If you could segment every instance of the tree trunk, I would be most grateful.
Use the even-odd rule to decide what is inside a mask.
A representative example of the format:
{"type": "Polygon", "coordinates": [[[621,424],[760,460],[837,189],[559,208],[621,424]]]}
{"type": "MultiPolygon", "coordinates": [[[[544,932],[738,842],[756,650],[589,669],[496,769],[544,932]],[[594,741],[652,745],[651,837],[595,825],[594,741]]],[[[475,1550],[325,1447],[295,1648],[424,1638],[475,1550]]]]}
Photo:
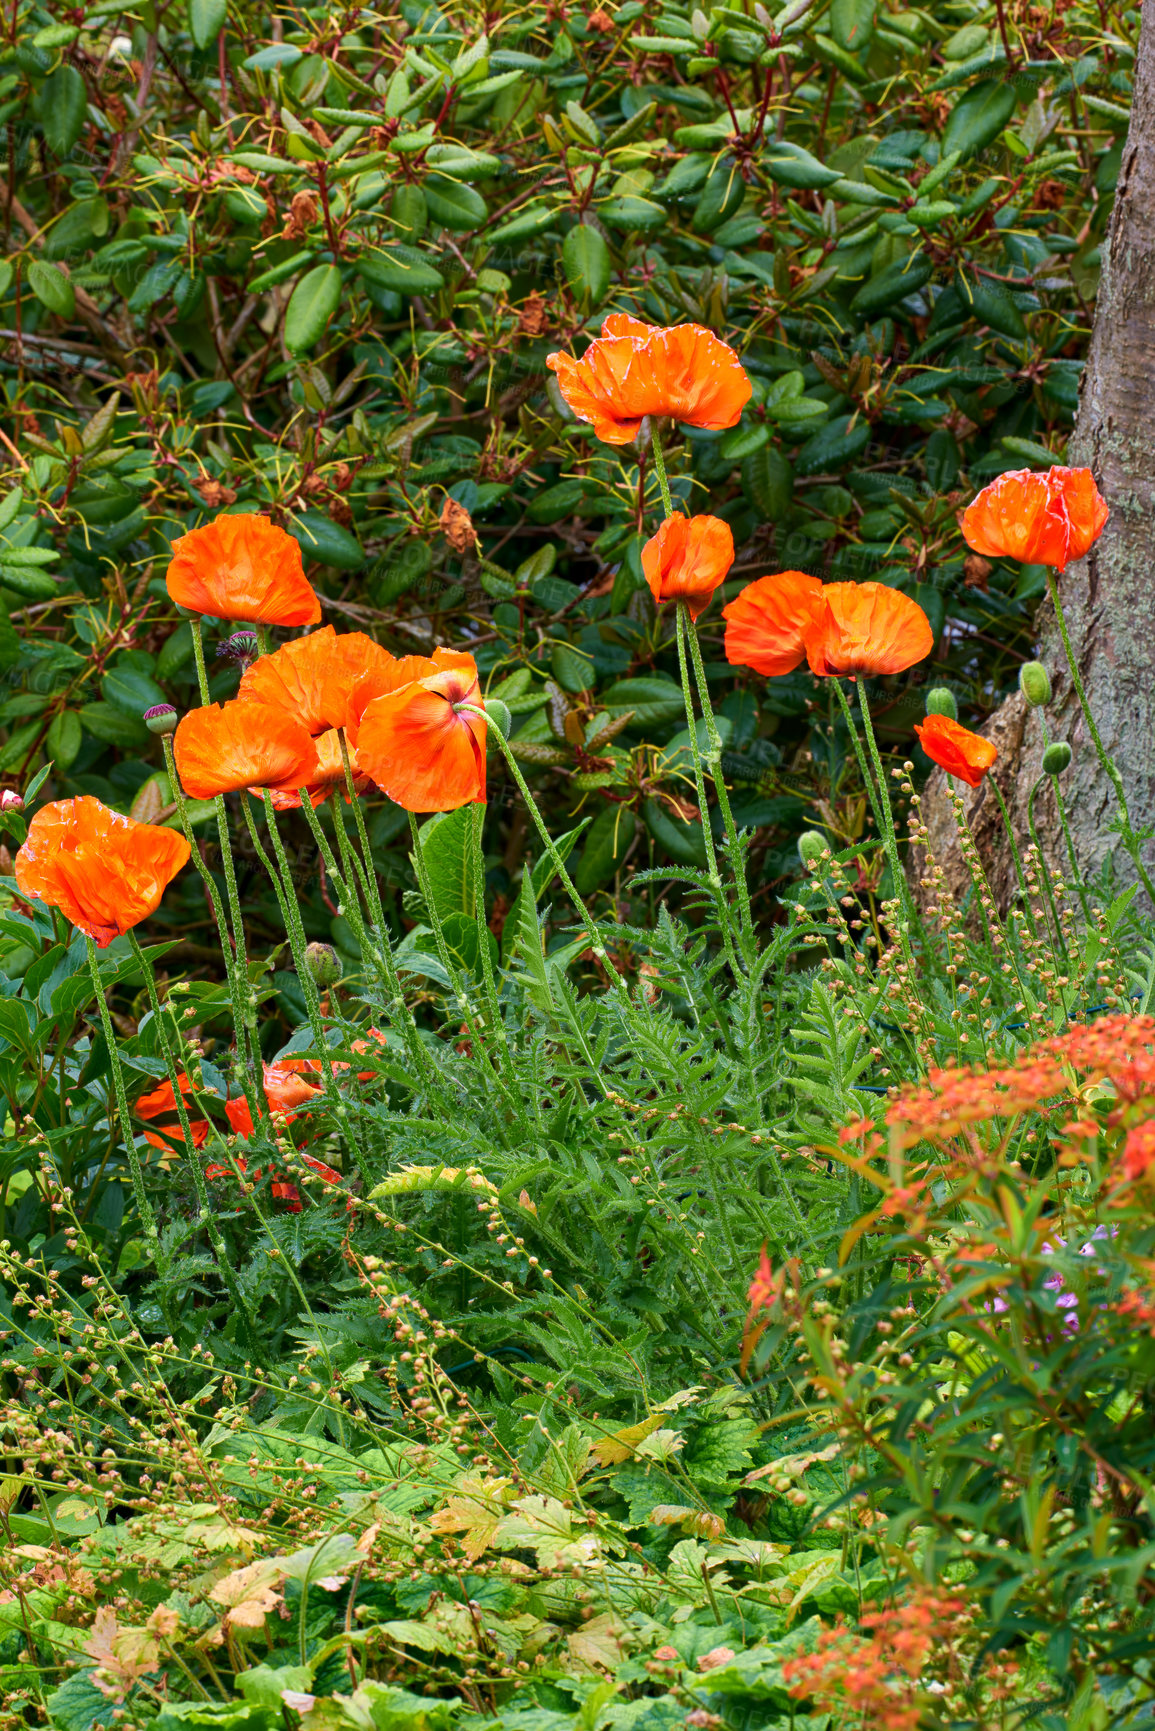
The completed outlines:
{"type": "MultiPolygon", "coordinates": [[[[1155,821],[1155,249],[1155,6],[1143,8],[1130,126],[1103,256],[1103,270],[1068,464],[1090,467],[1112,513],[1089,557],[1070,566],[1059,581],[1064,610],[1087,697],[1107,750],[1122,773],[1133,824],[1139,832],[1155,821]]],[[[1055,700],[1044,712],[1051,738],[1070,741],[1074,759],[1059,781],[1080,871],[1090,881],[1108,866],[1121,886],[1137,875],[1112,828],[1117,803],[1085,725],[1069,673],[1053,609],[1048,599],[1038,615],[1039,655],[1051,674],[1055,700]]],[[[1026,836],[1027,799],[1041,772],[1044,741],[1038,713],[1031,713],[1016,692],[982,729],[1001,747],[996,773],[1018,834],[1026,836]]],[[[936,771],[924,795],[923,815],[931,832],[931,848],[956,888],[966,883],[943,776],[936,771]]],[[[994,801],[985,791],[961,788],[981,843],[985,833],[996,854],[983,847],[995,893],[1005,905],[1014,876],[994,801]]],[[[1048,863],[1070,881],[1069,860],[1049,779],[1035,801],[1036,828],[1048,863]]],[[[1152,843],[1146,843],[1144,860],[1155,858],[1152,843]]]]}

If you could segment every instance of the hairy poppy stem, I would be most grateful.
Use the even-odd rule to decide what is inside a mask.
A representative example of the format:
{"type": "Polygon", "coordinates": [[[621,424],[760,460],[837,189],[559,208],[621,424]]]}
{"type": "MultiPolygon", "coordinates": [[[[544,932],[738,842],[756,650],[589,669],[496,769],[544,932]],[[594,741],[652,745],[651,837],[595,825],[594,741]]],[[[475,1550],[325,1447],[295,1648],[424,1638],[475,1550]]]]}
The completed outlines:
{"type": "Polygon", "coordinates": [[[500,1063],[506,1074],[507,1083],[517,1108],[517,1117],[522,1130],[528,1133],[530,1128],[510,1049],[508,1032],[501,1008],[490,945],[491,936],[486,915],[486,878],[482,846],[486,806],[479,804],[472,809],[471,840],[477,931],[483,982],[488,1009],[500,1052],[500,1063]]]}
{"type": "Polygon", "coordinates": [[[251,991],[246,972],[243,984],[239,977],[223,904],[214,878],[203,860],[194,835],[183,790],[176,767],[171,734],[161,736],[170,785],[183,832],[190,845],[190,856],[208,893],[219,932],[229,988],[241,1085],[254,1120],[264,1103],[263,1084],[254,1077],[249,1059],[245,1015],[245,994],[251,991]]]}
{"type": "Polygon", "coordinates": [[[1030,897],[1021,858],[1011,823],[1010,816],[993,774],[987,774],[987,782],[998,806],[1007,836],[1013,862],[1023,897],[1024,907],[1033,935],[1038,936],[1037,924],[1030,903],[1030,897]]]}
{"type": "Polygon", "coordinates": [[[353,1154],[354,1161],[364,1182],[371,1182],[360,1143],[352,1128],[348,1104],[340,1093],[321,1014],[317,985],[309,968],[306,953],[307,942],[292,884],[291,870],[277,823],[271,793],[265,788],[263,795],[267,827],[273,844],[279,870],[274,869],[260,841],[252,815],[247,794],[242,792],[242,807],[251,839],[258,856],[269,875],[280,908],[296,966],[319,1064],[323,1091],[353,1154]]]}
{"type": "Polygon", "coordinates": [[[655,419],[651,418],[650,425],[650,436],[654,470],[659,486],[664,509],[664,515],[668,518],[674,515],[674,510],[660,437],[655,419]]]}
{"type": "Polygon", "coordinates": [[[873,727],[865,686],[864,678],[859,685],[859,704],[867,746],[878,787],[879,811],[883,821],[883,838],[894,880],[894,895],[906,918],[898,922],[898,934],[905,959],[913,967],[909,925],[913,897],[900,860],[889,795],[885,774],[873,727]]]}
{"type": "Polygon", "coordinates": [[[126,1091],[114,1026],[105,996],[106,985],[101,979],[95,943],[92,938],[86,935],[87,955],[102,1027],[106,1041],[118,1115],[129,1162],[132,1185],[145,1236],[161,1274],[167,1272],[168,1258],[162,1254],[155,1215],[145,1187],[143,1167],[136,1149],[126,1091]]]}
{"type": "Polygon", "coordinates": [[[713,839],[703,763],[687,665],[683,605],[678,603],[675,616],[676,638],[690,749],[710,885],[717,895],[723,944],[731,967],[737,976],[739,964],[730,929],[713,839]]]}
{"type": "Polygon", "coordinates": [[[481,707],[463,703],[458,706],[459,713],[473,714],[486,721],[490,732],[502,753],[564,888],[578,915],[579,921],[590,930],[590,947],[621,994],[628,1000],[628,992],[624,978],[609,958],[592,919],[568,872],[516,760],[499,728],[481,707]]]}
{"type": "Polygon", "coordinates": [[[752,960],[755,952],[755,935],[743,854],[721,767],[722,741],[717,727],[709,692],[696,625],[685,602],[678,602],[678,613],[684,624],[708,738],[708,752],[705,760],[710,767],[725,831],[738,900],[740,924],[746,950],[752,960]]]}
{"type": "Polygon", "coordinates": [[[1074,688],[1102,767],[1111,782],[1116,794],[1124,846],[1134,865],[1150,901],[1155,907],[1155,887],[1142,862],[1139,842],[1133,829],[1121,773],[1105,748],[1087,698],[1070,639],[1054,570],[1048,567],[1046,573],[1047,586],[1054,608],[1074,688]]]}
{"type": "MultiPolygon", "coordinates": [[[[1034,801],[1041,786],[1050,778],[1042,776],[1032,785],[1027,804],[1027,818],[1028,828],[1038,859],[1046,890],[1050,914],[1048,921],[1048,934],[1053,920],[1057,941],[1064,955],[1063,972],[1071,973],[1071,963],[1063,937],[1062,926],[1049,870],[1036,828],[1034,810],[1034,801]]],[[[1076,878],[1076,886],[1080,895],[1088,928],[1091,924],[1091,915],[1081,883],[1076,878]]],[[[1075,865],[1072,846],[1072,865],[1075,865]]]]}
{"type": "Polygon", "coordinates": [[[191,1126],[179,1078],[180,1069],[160,1002],[152,963],[139,944],[134,931],[128,931],[130,945],[144,976],[151,1010],[159,1033],[176,1105],[176,1109],[202,1220],[226,1288],[244,1321],[252,1344],[257,1345],[257,1334],[253,1317],[237,1282],[229,1253],[215,1221],[199,1152],[193,1140],[191,1126]]]}

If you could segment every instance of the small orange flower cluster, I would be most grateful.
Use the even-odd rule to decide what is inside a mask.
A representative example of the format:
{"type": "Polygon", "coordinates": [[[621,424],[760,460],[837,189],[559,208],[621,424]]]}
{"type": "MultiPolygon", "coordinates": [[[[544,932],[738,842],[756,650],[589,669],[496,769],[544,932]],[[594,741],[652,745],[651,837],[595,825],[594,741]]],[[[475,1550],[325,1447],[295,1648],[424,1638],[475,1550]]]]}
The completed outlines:
{"type": "Polygon", "coordinates": [[[860,1638],[842,1622],[820,1634],[816,1651],[788,1658],[782,1668],[788,1693],[796,1700],[808,1699],[820,1708],[860,1714],[863,1723],[882,1731],[918,1731],[926,1704],[925,1683],[947,1665],[962,1675],[955,1651],[973,1616],[966,1600],[924,1587],[908,1603],[862,1616],[861,1627],[871,1631],[870,1639],[860,1638]]]}
{"type": "MultiPolygon", "coordinates": [[[[938,1140],[952,1136],[966,1126],[1018,1115],[1052,1101],[1068,1099],[1078,1092],[1077,1076],[1109,1079],[1126,1109],[1155,1099],[1155,1018],[1113,1015],[1088,1025],[1077,1025],[1030,1047],[1009,1066],[987,1068],[976,1066],[931,1069],[926,1085],[905,1091],[888,1110],[887,1122],[899,1135],[901,1146],[908,1147],[923,1139],[938,1140]]],[[[1127,1177],[1142,1176],[1155,1158],[1155,1134],[1144,1125],[1131,1129],[1125,1161],[1127,1177]]],[[[1122,1122],[1123,1109],[1107,1118],[1109,1128],[1122,1122]]]]}

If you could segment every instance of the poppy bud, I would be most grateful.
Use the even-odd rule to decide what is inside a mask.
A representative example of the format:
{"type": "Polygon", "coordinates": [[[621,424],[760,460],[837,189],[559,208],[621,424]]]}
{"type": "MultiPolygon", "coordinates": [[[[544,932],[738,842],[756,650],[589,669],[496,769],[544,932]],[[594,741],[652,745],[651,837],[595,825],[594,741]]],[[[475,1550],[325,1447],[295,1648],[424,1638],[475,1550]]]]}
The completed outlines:
{"type": "Polygon", "coordinates": [[[1066,770],[1072,760],[1072,749],[1066,741],[1056,741],[1049,745],[1043,754],[1042,765],[1044,773],[1056,778],[1066,770]]]}
{"type": "Polygon", "coordinates": [[[24,808],[24,800],[20,793],[13,789],[5,789],[0,795],[0,812],[21,812],[24,808]]]}
{"type": "Polygon", "coordinates": [[[512,722],[512,714],[507,704],[499,698],[490,698],[485,700],[484,706],[489,720],[500,732],[503,738],[509,738],[512,722]]]}
{"type": "Polygon", "coordinates": [[[1052,688],[1050,678],[1044,665],[1037,661],[1023,663],[1019,671],[1019,681],[1020,689],[1027,702],[1033,707],[1043,707],[1050,703],[1052,698],[1052,688]]]}
{"type": "Polygon", "coordinates": [[[342,977],[342,968],[335,949],[330,945],[319,942],[310,942],[305,949],[305,962],[308,970],[317,986],[324,989],[336,984],[342,977]]]}
{"type": "Polygon", "coordinates": [[[260,650],[256,633],[251,630],[243,629],[234,633],[215,648],[217,657],[230,659],[247,664],[256,659],[260,650]]]}
{"type": "Polygon", "coordinates": [[[823,854],[828,851],[829,844],[823,834],[815,830],[806,830],[799,836],[797,844],[799,856],[804,866],[812,871],[818,868],[823,854]]]}
{"type": "Polygon", "coordinates": [[[177,711],[172,704],[163,703],[146,709],[142,718],[150,732],[160,735],[174,733],[178,723],[177,711]]]}
{"type": "Polygon", "coordinates": [[[927,691],[925,702],[925,707],[927,715],[938,714],[955,722],[958,718],[958,706],[954,694],[948,687],[938,686],[927,691]]]}

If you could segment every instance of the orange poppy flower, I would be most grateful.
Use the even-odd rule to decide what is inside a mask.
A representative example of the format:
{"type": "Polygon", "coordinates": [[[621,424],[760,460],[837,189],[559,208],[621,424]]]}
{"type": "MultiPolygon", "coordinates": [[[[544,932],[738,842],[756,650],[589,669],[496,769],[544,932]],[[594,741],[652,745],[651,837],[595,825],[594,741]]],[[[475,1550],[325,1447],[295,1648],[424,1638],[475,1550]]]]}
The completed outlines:
{"type": "Polygon", "coordinates": [[[314,737],[332,729],[347,727],[353,718],[350,706],[354,689],[364,678],[373,678],[383,690],[391,674],[399,665],[398,660],[363,632],[338,633],[328,626],[289,642],[248,666],[242,675],[238,695],[240,700],[260,702],[286,711],[314,737]]]}
{"type": "MultiPolygon", "coordinates": [[[[316,763],[305,783],[312,805],[317,808],[336,788],[340,790],[347,803],[349,799],[345,778],[344,761],[341,752],[339,731],[334,727],[313,740],[316,763]]],[[[270,787],[272,802],[275,810],[298,810],[301,802],[299,790],[287,782],[270,787]]],[[[370,786],[370,778],[360,773],[356,748],[347,743],[355,793],[361,794],[370,786]]],[[[265,790],[255,786],[248,790],[259,796],[265,790]]]]}
{"type": "MultiPolygon", "coordinates": [[[[263,1070],[264,1087],[271,1117],[277,1123],[291,1123],[298,1115],[298,1108],[313,1103],[321,1097],[322,1091],[319,1085],[306,1079],[295,1061],[290,1059],[264,1065],[263,1070]]],[[[238,1134],[247,1139],[254,1134],[253,1122],[247,1099],[243,1095],[226,1101],[225,1110],[230,1126],[238,1134]]]]}
{"type": "Polygon", "coordinates": [[[732,665],[747,666],[769,678],[793,672],[806,656],[806,634],[811,628],[824,591],[820,580],[800,571],[789,570],[751,582],[721,612],[726,621],[725,654],[732,665]]]}
{"type": "Polygon", "coordinates": [[[188,712],[179,722],[173,742],[176,765],[184,791],[190,798],[203,799],[249,787],[281,786],[291,789],[309,784],[318,767],[317,753],[306,727],[283,710],[266,704],[235,699],[223,705],[208,705],[188,712]]]}
{"type": "MultiPolygon", "coordinates": [[[[273,1175],[271,1189],[272,1197],[286,1202],[286,1212],[302,1212],[300,1193],[296,1186],[282,1176],[273,1175]]],[[[235,1177],[232,1167],[222,1162],[214,1162],[205,1167],[205,1178],[211,1180],[218,1180],[235,1177]]],[[[241,1175],[247,1175],[247,1161],[239,1153],[233,1155],[241,1175]]],[[[260,1180],[263,1169],[259,1167],[253,1171],[254,1182],[260,1180]]],[[[311,1165],[320,1167],[323,1163],[310,1161],[311,1165]]],[[[333,1173],[333,1181],[339,1181],[339,1175],[333,1173]]]]}
{"type": "Polygon", "coordinates": [[[825,585],[812,623],[805,633],[805,648],[811,671],[817,675],[884,675],[903,671],[927,657],[933,649],[934,635],[924,610],[903,592],[878,582],[842,582],[825,585]]]}
{"type": "MultiPolygon", "coordinates": [[[[144,1130],[145,1139],[152,1145],[166,1150],[183,1145],[183,1135],[177,1115],[176,1096],[171,1079],[166,1079],[136,1101],[135,1115],[149,1124],[165,1116],[167,1121],[155,1123],[154,1128],[144,1130]]],[[[192,1118],[190,1122],[190,1133],[194,1147],[200,1148],[210,1133],[210,1124],[204,1118],[192,1118]]],[[[177,1077],[182,1096],[187,1100],[192,1087],[186,1073],[180,1072],[177,1077]]]]}
{"type": "Polygon", "coordinates": [[[454,706],[466,702],[480,706],[482,701],[475,662],[471,656],[439,648],[426,664],[427,673],[400,688],[371,699],[355,728],[359,767],[395,802],[411,812],[451,811],[469,802],[484,803],[486,783],[486,723],[478,716],[459,714],[454,706]]]}
{"type": "Polygon", "coordinates": [[[1061,572],[1070,561],[1082,557],[1099,536],[1110,514],[1090,470],[1055,466],[1044,473],[1023,470],[1006,472],[980,492],[964,513],[960,524],[967,543],[980,554],[1048,565],[1061,572]]]}
{"type": "Polygon", "coordinates": [[[59,908],[64,917],[102,948],[155,912],[169,883],[188,862],[191,847],[184,837],[172,829],[136,821],[110,809],[89,795],[47,804],[36,813],[15,862],[15,877],[21,894],[59,908]]]}
{"type": "Polygon", "coordinates": [[[261,514],[223,515],[174,541],[166,581],[171,600],[193,612],[222,618],[285,626],[311,625],[320,621],[320,602],[304,574],[300,548],[296,540],[261,514]]]}
{"type": "Polygon", "coordinates": [[[977,787],[997,759],[998,753],[993,743],[946,716],[931,713],[924,722],[914,724],[923,749],[933,762],[949,774],[967,782],[972,787],[977,787]]]}
{"type": "Polygon", "coordinates": [[[685,600],[692,618],[696,619],[708,604],[716,588],[724,581],[735,557],[732,531],[725,521],[707,515],[688,517],[677,514],[663,521],[656,535],[646,542],[641,553],[642,569],[655,601],[685,600]]]}
{"type": "Polygon", "coordinates": [[[751,394],[751,384],[734,351],[708,330],[694,323],[659,329],[626,315],[612,314],[604,320],[601,336],[592,341],[581,360],[557,351],[545,357],[547,366],[556,373],[562,396],[578,418],[592,424],[598,440],[620,445],[634,440],[645,416],[667,416],[696,427],[723,431],[736,425],[751,394]]]}

